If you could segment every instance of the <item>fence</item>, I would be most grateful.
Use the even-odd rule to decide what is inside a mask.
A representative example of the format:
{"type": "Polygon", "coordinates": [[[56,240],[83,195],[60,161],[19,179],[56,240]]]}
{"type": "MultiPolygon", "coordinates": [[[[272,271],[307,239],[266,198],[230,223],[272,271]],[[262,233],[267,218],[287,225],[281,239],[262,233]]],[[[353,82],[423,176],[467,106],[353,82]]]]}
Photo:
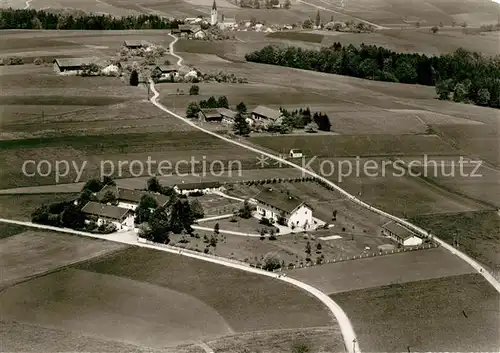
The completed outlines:
{"type": "Polygon", "coordinates": [[[280,271],[300,268],[304,268],[329,264],[354,260],[374,257],[421,250],[436,248],[440,245],[435,243],[408,248],[401,248],[388,251],[376,252],[347,257],[342,257],[338,259],[329,260],[319,263],[307,263],[304,265],[296,265],[281,267],[272,271],[267,270],[261,265],[256,265],[242,261],[237,260],[214,255],[181,247],[173,246],[166,244],[156,243],[140,237],[137,237],[138,242],[159,247],[168,249],[179,252],[179,254],[185,253],[223,261],[230,262],[248,267],[252,267],[270,272],[282,272],[280,271]]]}

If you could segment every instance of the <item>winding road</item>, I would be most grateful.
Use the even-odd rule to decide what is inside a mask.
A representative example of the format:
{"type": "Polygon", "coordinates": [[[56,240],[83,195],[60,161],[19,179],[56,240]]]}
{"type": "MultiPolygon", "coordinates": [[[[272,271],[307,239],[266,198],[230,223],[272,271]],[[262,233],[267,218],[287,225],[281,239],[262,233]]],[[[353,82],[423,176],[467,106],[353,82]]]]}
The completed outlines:
{"type": "MultiPolygon", "coordinates": [[[[154,83],[150,80],[151,91],[155,94],[149,100],[160,109],[177,118],[196,129],[227,142],[249,150],[261,156],[267,157],[282,164],[288,165],[301,171],[305,175],[311,176],[323,181],[326,185],[330,186],[349,200],[365,208],[390,219],[415,231],[419,234],[425,237],[432,237],[428,232],[404,219],[395,216],[368,204],[352,195],[334,183],[313,171],[278,156],[223,136],[199,126],[189,119],[181,116],[171,111],[157,101],[159,94],[155,88],[154,83]]],[[[444,248],[460,258],[471,266],[479,273],[500,293],[500,282],[494,277],[481,265],[476,261],[464,253],[439,238],[432,236],[433,240],[440,244],[444,248]]],[[[170,54],[179,59],[176,64],[182,66],[183,58],[174,53],[174,45],[179,38],[169,34],[174,39],[170,44],[170,54]]]]}

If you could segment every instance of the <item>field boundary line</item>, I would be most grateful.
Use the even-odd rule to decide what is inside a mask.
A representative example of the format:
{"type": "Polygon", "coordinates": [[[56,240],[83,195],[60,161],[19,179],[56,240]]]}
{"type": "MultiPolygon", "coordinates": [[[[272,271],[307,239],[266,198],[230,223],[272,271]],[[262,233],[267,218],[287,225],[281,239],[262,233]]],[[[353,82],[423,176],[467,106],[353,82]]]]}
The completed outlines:
{"type": "Polygon", "coordinates": [[[219,257],[208,256],[205,254],[172,246],[165,244],[152,243],[135,235],[132,237],[125,237],[122,233],[108,234],[97,234],[74,230],[67,228],[63,228],[23,221],[0,218],[0,222],[22,225],[30,227],[83,236],[147,248],[168,252],[174,254],[181,255],[249,272],[277,279],[290,284],[307,292],[319,300],[327,307],[337,320],[343,337],[346,350],[350,353],[360,353],[359,346],[350,321],[341,307],[326,294],[311,285],[289,277],[253,267],[248,264],[235,260],[219,257]]]}
{"type": "MultiPolygon", "coordinates": [[[[459,250],[455,248],[438,237],[432,236],[425,230],[415,225],[404,219],[397,217],[382,210],[372,206],[352,195],[334,183],[314,172],[273,154],[231,139],[199,126],[187,118],[174,113],[157,101],[160,93],[155,89],[154,82],[150,81],[151,91],[155,94],[149,100],[160,109],[199,130],[229,143],[233,144],[274,160],[293,167],[299,170],[304,174],[309,175],[318,179],[344,196],[349,200],[369,210],[386,217],[394,221],[415,231],[419,234],[436,241],[444,248],[460,258],[471,266],[479,273],[500,293],[500,282],[482,266],[478,262],[459,250]]],[[[182,64],[182,58],[178,55],[173,53],[174,45],[179,39],[172,34],[168,34],[175,39],[170,44],[170,53],[179,58],[178,65],[182,64]]]]}

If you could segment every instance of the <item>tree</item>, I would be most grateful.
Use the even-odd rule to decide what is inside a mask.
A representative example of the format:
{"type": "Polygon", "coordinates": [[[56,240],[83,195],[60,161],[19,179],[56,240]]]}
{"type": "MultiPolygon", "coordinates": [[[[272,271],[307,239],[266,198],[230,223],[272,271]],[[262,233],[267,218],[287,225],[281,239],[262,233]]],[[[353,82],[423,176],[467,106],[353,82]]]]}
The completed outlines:
{"type": "Polygon", "coordinates": [[[415,24],[417,28],[420,28],[420,23],[418,20],[415,24]]]}
{"type": "Polygon", "coordinates": [[[133,70],[131,73],[130,77],[130,81],[129,81],[131,86],[138,86],[139,84],[139,78],[137,70],[133,70]]]}
{"type": "Polygon", "coordinates": [[[61,225],[68,228],[75,229],[80,229],[84,227],[85,223],[85,215],[77,207],[70,203],[61,214],[60,221],[61,219],[61,225]]]}
{"type": "Polygon", "coordinates": [[[291,5],[291,1],[289,0],[285,0],[284,3],[284,8],[286,9],[290,9],[291,5]]]}
{"type": "Polygon", "coordinates": [[[468,93],[468,91],[465,84],[461,83],[459,83],[455,85],[455,86],[453,94],[453,101],[458,102],[463,102],[465,99],[468,93]]]}
{"type": "Polygon", "coordinates": [[[265,255],[264,260],[264,264],[263,269],[268,271],[272,271],[277,269],[281,267],[281,263],[280,259],[277,254],[271,253],[269,253],[265,255]]]}
{"type": "Polygon", "coordinates": [[[226,96],[220,96],[218,99],[216,108],[229,108],[229,105],[228,100],[226,96]]]}
{"type": "Polygon", "coordinates": [[[189,94],[192,95],[198,95],[199,93],[199,86],[197,85],[193,85],[190,87],[189,94]]]}
{"type": "Polygon", "coordinates": [[[320,13],[318,8],[315,20],[315,26],[318,27],[320,26],[321,22],[320,13]]]}
{"type": "Polygon", "coordinates": [[[31,23],[32,25],[32,29],[42,29],[43,27],[42,23],[38,17],[36,16],[32,19],[31,23]]]}
{"type": "Polygon", "coordinates": [[[236,106],[236,110],[239,114],[243,114],[247,113],[247,108],[245,104],[243,103],[245,102],[241,102],[236,106]]]}
{"type": "Polygon", "coordinates": [[[337,217],[337,210],[334,210],[332,213],[332,221],[336,221],[337,217]]]}
{"type": "Polygon", "coordinates": [[[305,252],[307,255],[311,255],[311,245],[309,241],[308,241],[306,245],[305,252]]]}
{"type": "Polygon", "coordinates": [[[217,236],[219,233],[219,223],[216,223],[214,227],[214,232],[217,236]]]}
{"type": "Polygon", "coordinates": [[[152,214],[149,219],[149,224],[151,228],[151,231],[149,240],[160,243],[168,244],[170,240],[169,236],[170,228],[170,224],[169,213],[166,207],[158,207],[152,214]]]}
{"type": "Polygon", "coordinates": [[[152,232],[150,225],[147,223],[141,223],[138,228],[139,230],[139,237],[147,239],[151,237],[151,230],[152,232]]]}
{"type": "Polygon", "coordinates": [[[320,251],[321,253],[322,247],[321,243],[317,243],[316,249],[319,253],[320,251]]]}
{"type": "Polygon", "coordinates": [[[250,127],[248,123],[244,117],[240,114],[237,114],[234,121],[233,130],[237,135],[246,136],[248,136],[250,132],[250,127]]]}
{"type": "Polygon", "coordinates": [[[87,190],[88,190],[91,192],[95,193],[99,192],[102,188],[103,186],[100,180],[98,179],[89,179],[85,184],[82,189],[82,191],[87,190]]]}
{"type": "Polygon", "coordinates": [[[196,219],[203,218],[204,216],[204,210],[202,205],[198,199],[193,199],[195,200],[191,201],[190,205],[193,216],[196,219]]]}
{"type": "Polygon", "coordinates": [[[186,117],[189,118],[196,118],[200,109],[200,108],[196,102],[190,102],[186,110],[186,117]]]}
{"type": "Polygon", "coordinates": [[[431,29],[432,33],[435,34],[439,31],[439,28],[437,26],[433,26],[431,29]]]}
{"type": "Polygon", "coordinates": [[[452,91],[452,83],[453,83],[451,79],[446,80],[438,81],[436,85],[436,92],[438,95],[439,99],[444,100],[448,100],[452,91]]]}
{"type": "Polygon", "coordinates": [[[238,213],[241,218],[248,219],[252,217],[253,210],[247,200],[245,200],[243,205],[241,209],[240,209],[238,213]]]}
{"type": "Polygon", "coordinates": [[[139,204],[136,209],[135,223],[140,224],[145,222],[149,222],[150,218],[151,218],[154,211],[158,206],[157,202],[152,196],[148,195],[143,195],[140,200],[139,204]]]}
{"type": "Polygon", "coordinates": [[[478,90],[477,94],[476,103],[479,105],[488,105],[488,103],[490,100],[490,93],[488,89],[486,88],[482,88],[478,90]]]}
{"type": "Polygon", "coordinates": [[[159,181],[156,177],[152,177],[147,180],[147,190],[151,192],[158,193],[162,193],[163,189],[163,188],[159,181]]]}
{"type": "Polygon", "coordinates": [[[305,29],[312,29],[313,27],[313,22],[309,19],[307,19],[303,22],[302,27],[305,29]]]}
{"type": "Polygon", "coordinates": [[[441,28],[445,26],[444,25],[443,22],[440,22],[439,24],[439,28],[440,26],[441,28]]]}
{"type": "Polygon", "coordinates": [[[111,190],[107,190],[109,191],[106,191],[101,200],[102,203],[108,204],[108,203],[113,205],[116,204],[117,199],[114,192],[111,190]]]}
{"type": "Polygon", "coordinates": [[[115,186],[116,184],[113,179],[109,176],[104,176],[102,179],[102,184],[106,186],[115,186]]]}

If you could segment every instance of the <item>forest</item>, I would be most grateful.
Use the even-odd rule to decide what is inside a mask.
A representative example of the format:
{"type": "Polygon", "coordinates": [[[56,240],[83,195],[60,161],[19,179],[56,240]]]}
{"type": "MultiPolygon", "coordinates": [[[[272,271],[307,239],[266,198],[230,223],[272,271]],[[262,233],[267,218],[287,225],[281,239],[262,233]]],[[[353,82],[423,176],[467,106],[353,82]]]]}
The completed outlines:
{"type": "Polygon", "coordinates": [[[0,9],[0,29],[46,29],[51,30],[55,29],[64,30],[117,30],[140,29],[166,29],[177,28],[181,22],[175,20],[171,21],[165,18],[155,15],[146,15],[119,17],[115,17],[108,15],[87,14],[77,15],[67,14],[63,13],[57,14],[41,10],[27,9],[9,9],[0,9]]]}
{"type": "Polygon", "coordinates": [[[429,57],[423,54],[407,53],[398,53],[385,48],[372,45],[362,45],[358,48],[352,45],[343,46],[339,43],[316,50],[311,50],[294,47],[280,47],[273,45],[267,46],[260,50],[245,55],[247,61],[297,68],[374,80],[431,86],[435,86],[437,94],[440,99],[500,108],[500,59],[496,57],[486,57],[479,53],[459,49],[450,54],[429,57]]]}

